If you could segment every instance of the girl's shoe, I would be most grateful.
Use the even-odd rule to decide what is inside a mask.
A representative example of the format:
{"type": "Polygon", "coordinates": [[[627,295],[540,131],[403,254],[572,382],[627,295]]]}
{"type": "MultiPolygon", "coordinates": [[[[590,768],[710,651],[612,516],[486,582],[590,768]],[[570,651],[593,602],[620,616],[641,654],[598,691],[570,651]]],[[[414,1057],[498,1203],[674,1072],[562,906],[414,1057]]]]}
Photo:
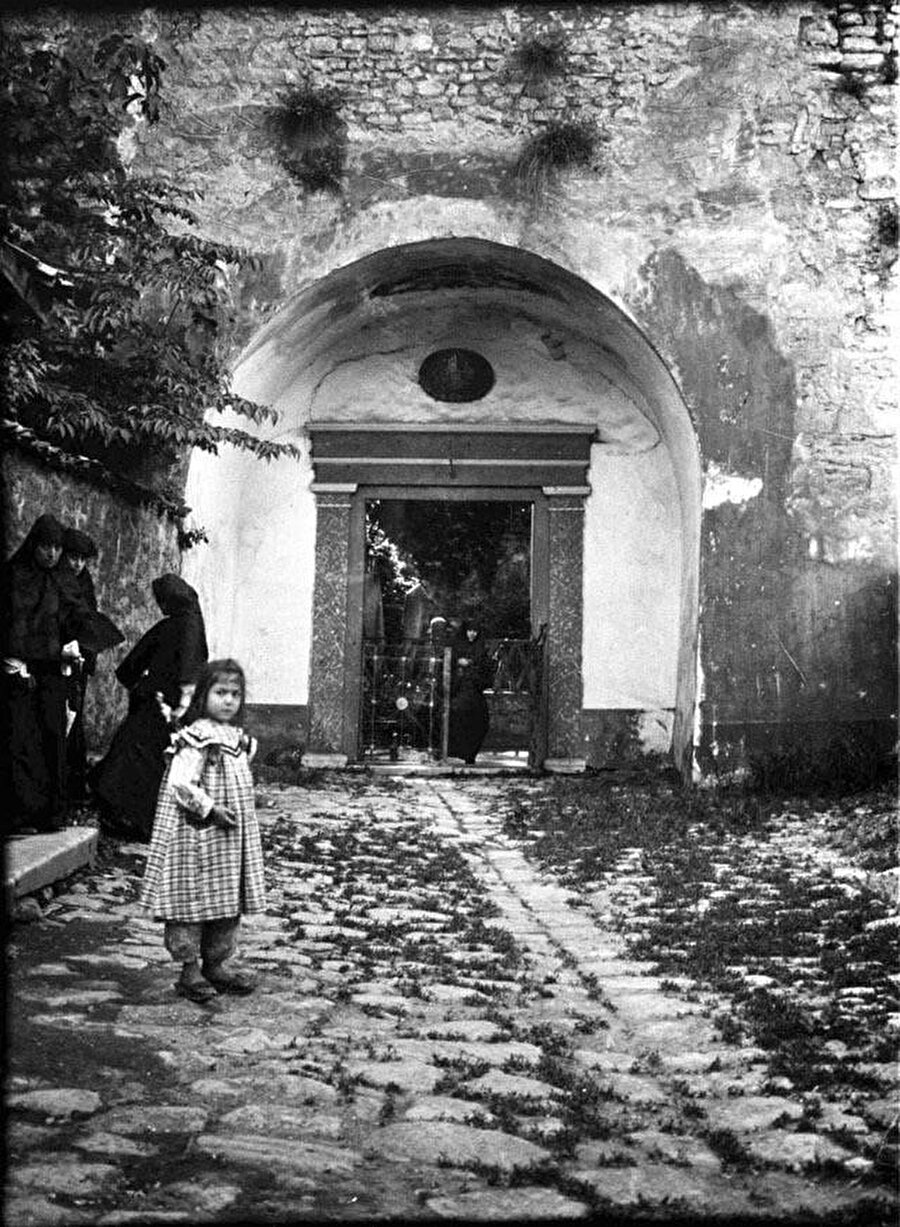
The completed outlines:
{"type": "Polygon", "coordinates": [[[240,971],[235,971],[226,973],[212,974],[204,973],[209,985],[214,992],[241,995],[247,995],[253,992],[257,985],[256,979],[248,973],[240,971]]]}
{"type": "Polygon", "coordinates": [[[178,980],[175,985],[175,992],[180,996],[199,1004],[207,1004],[217,996],[217,991],[212,985],[202,980],[198,981],[186,982],[178,980]]]}

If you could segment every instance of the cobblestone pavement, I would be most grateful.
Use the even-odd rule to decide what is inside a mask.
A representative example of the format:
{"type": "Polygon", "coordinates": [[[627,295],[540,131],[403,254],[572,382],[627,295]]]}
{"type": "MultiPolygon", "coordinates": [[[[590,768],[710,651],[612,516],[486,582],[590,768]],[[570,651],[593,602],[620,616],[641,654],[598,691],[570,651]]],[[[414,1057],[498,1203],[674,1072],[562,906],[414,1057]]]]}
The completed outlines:
{"type": "Polygon", "coordinates": [[[710,1021],[715,1003],[675,998],[643,964],[627,959],[608,912],[637,905],[648,886],[634,870],[587,903],[530,865],[501,827],[503,781],[325,776],[314,787],[265,789],[260,795],[269,882],[269,912],[244,924],[243,958],[260,973],[261,986],[251,998],[221,997],[205,1008],[176,997],[160,930],[133,903],[145,849],[133,844],[59,893],[37,924],[16,926],[10,947],[7,1222],[11,1224],[345,1220],[561,1220],[595,1216],[628,1220],[888,1223],[897,1211],[846,1138],[871,1126],[850,1116],[815,1132],[805,1129],[801,1102],[767,1084],[761,1051],[723,1042],[710,1021]]]}

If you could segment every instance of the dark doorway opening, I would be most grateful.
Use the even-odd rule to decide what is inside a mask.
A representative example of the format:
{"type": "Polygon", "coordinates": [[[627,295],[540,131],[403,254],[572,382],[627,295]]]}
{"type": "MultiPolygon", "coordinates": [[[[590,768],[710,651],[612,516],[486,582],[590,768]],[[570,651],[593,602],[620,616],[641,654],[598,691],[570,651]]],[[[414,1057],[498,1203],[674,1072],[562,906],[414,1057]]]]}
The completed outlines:
{"type": "Polygon", "coordinates": [[[529,501],[388,499],[367,499],[363,628],[363,676],[360,749],[366,758],[452,759],[463,721],[473,717],[463,710],[461,679],[468,660],[464,647],[467,627],[478,631],[482,702],[476,719],[487,728],[476,740],[480,761],[528,760],[533,728],[532,571],[533,504],[529,501]]]}
{"type": "Polygon", "coordinates": [[[403,606],[417,579],[426,585],[433,598],[436,616],[461,619],[478,625],[488,638],[527,638],[531,632],[530,600],[532,507],[530,503],[494,501],[464,502],[384,499],[366,502],[367,554],[378,561],[381,573],[388,581],[383,588],[385,639],[396,642],[403,638],[403,606]]]}

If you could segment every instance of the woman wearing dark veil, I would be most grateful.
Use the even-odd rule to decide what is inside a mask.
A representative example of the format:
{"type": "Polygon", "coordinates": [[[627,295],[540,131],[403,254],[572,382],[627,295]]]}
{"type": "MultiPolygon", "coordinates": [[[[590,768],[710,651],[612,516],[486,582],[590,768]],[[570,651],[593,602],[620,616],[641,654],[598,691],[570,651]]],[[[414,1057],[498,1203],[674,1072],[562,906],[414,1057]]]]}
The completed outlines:
{"type": "Polygon", "coordinates": [[[468,764],[473,764],[488,731],[490,717],[484,690],[492,684],[493,667],[480,630],[464,621],[452,639],[452,671],[448,756],[461,758],[468,764]]]}
{"type": "Polygon", "coordinates": [[[4,566],[2,580],[2,701],[0,705],[0,734],[3,756],[2,780],[7,829],[14,832],[58,830],[65,825],[67,813],[66,750],[68,675],[80,657],[76,636],[80,609],[78,596],[63,580],[57,567],[62,553],[63,526],[54,516],[47,514],[38,517],[25,539],[4,566]]]}
{"type": "Polygon", "coordinates": [[[204,622],[196,591],[175,574],[165,574],[152,582],[153,595],[164,616],[139,641],[118,666],[116,676],[129,693],[129,712],[114,736],[108,752],[92,773],[91,784],[100,814],[101,830],[116,837],[149,841],[156,802],[165,764],[164,752],[169,743],[169,723],[162,704],[171,710],[171,719],[179,718],[187,708],[200,672],[208,657],[204,622]]]}
{"type": "MultiPolygon", "coordinates": [[[[68,706],[75,719],[71,718],[67,741],[67,786],[69,803],[74,806],[83,805],[87,798],[87,757],[84,724],[84,709],[87,683],[96,671],[97,653],[82,646],[80,668],[75,668],[69,680],[68,691],[68,706]]],[[[62,557],[59,564],[60,578],[75,589],[82,604],[91,611],[97,612],[98,605],[94,583],[87,563],[98,555],[97,546],[91,537],[77,529],[65,528],[62,541],[62,557]]]]}

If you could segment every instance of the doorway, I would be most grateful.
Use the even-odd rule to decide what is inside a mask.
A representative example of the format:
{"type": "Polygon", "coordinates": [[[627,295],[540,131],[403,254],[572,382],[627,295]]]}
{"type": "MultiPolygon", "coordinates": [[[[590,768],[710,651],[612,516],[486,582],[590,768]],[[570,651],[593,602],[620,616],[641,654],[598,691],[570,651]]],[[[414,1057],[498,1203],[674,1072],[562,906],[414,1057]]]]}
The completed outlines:
{"type": "Polygon", "coordinates": [[[365,497],[362,662],[358,754],[367,761],[473,760],[487,766],[525,766],[532,760],[540,692],[538,660],[542,640],[535,617],[534,572],[535,511],[533,501],[521,498],[365,497]]]}

